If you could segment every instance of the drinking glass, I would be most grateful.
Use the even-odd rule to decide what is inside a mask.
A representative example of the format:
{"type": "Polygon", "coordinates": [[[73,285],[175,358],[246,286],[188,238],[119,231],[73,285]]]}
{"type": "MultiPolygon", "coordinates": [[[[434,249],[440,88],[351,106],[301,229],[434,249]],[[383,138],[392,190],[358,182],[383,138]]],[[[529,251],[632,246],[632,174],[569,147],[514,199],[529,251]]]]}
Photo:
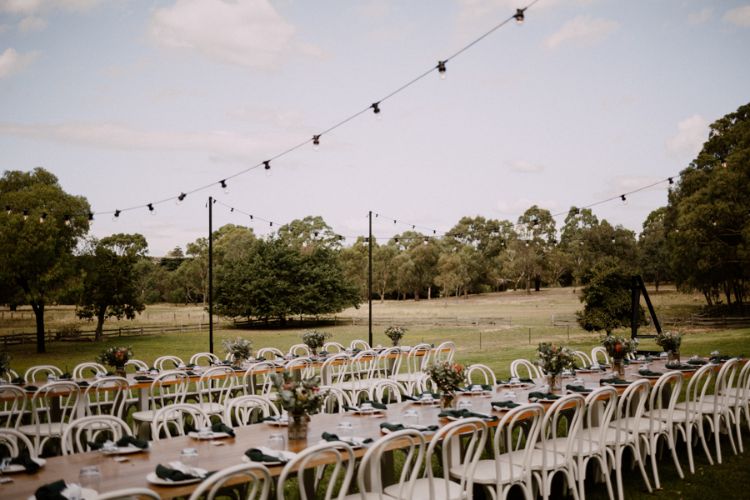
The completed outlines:
{"type": "Polygon", "coordinates": [[[99,467],[95,465],[91,465],[89,466],[85,466],[80,469],[79,476],[79,483],[82,488],[88,488],[96,491],[100,491],[101,485],[101,473],[99,467]]]}
{"type": "Polygon", "coordinates": [[[284,434],[280,433],[272,433],[269,437],[268,441],[269,449],[282,451],[285,450],[286,445],[285,442],[286,442],[284,434]]]}
{"type": "Polygon", "coordinates": [[[190,467],[196,467],[198,464],[198,450],[195,448],[185,448],[181,450],[180,461],[184,464],[190,467]]]}

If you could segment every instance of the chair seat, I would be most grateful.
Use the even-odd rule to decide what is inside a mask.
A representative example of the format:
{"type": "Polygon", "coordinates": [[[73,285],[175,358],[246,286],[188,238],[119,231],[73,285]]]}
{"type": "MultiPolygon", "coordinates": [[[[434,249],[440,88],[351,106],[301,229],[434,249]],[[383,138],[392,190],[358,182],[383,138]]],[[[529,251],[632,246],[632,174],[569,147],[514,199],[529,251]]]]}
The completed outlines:
{"type": "MultiPolygon", "coordinates": [[[[666,422],[669,417],[669,411],[665,409],[658,409],[645,413],[645,416],[649,418],[654,418],[666,422]]],[[[672,421],[678,423],[683,423],[689,421],[687,411],[683,409],[676,408],[672,413],[672,421]]]]}
{"type": "MultiPolygon", "coordinates": [[[[475,483],[493,485],[497,483],[497,466],[495,460],[480,460],[477,464],[474,472],[473,479],[475,483]]],[[[504,483],[509,483],[523,481],[525,478],[524,469],[519,465],[514,464],[511,466],[510,462],[499,461],[500,475],[504,483]]],[[[452,477],[460,477],[462,472],[461,467],[454,467],[451,471],[452,477]]]]}
{"type": "Polygon", "coordinates": [[[34,436],[61,436],[67,426],[67,424],[56,422],[55,423],[41,424],[38,429],[36,425],[26,425],[20,426],[17,430],[25,435],[34,436]]]}
{"type": "Polygon", "coordinates": [[[661,420],[652,420],[649,418],[642,417],[637,419],[633,417],[628,417],[611,423],[610,427],[615,430],[619,425],[620,431],[625,430],[627,431],[634,430],[640,433],[647,433],[651,432],[656,433],[666,432],[666,424],[661,420]]]}
{"type": "MultiPolygon", "coordinates": [[[[713,401],[709,402],[698,402],[691,405],[692,410],[704,414],[723,413],[725,410],[723,404],[717,404],[715,408],[713,401]]],[[[683,411],[687,411],[687,403],[683,402],[675,404],[675,408],[683,411]]]]}
{"type": "MultiPolygon", "coordinates": [[[[587,429],[580,431],[580,438],[590,441],[595,441],[599,442],[602,438],[601,429],[597,427],[595,430],[587,429]]],[[[612,427],[608,427],[603,434],[604,444],[607,446],[612,446],[617,444],[617,433],[616,429],[612,427]]],[[[619,444],[629,444],[635,441],[633,434],[627,431],[623,432],[621,430],[619,437],[620,441],[619,444]]]]}
{"type": "Polygon", "coordinates": [[[381,495],[375,493],[365,492],[363,497],[360,493],[346,495],[348,496],[343,497],[343,500],[380,500],[383,498],[392,498],[390,497],[381,497],[381,495]]]}
{"type": "MultiPolygon", "coordinates": [[[[571,449],[571,454],[574,456],[588,456],[598,453],[606,447],[597,440],[584,439],[579,437],[571,449]]],[[[547,440],[547,448],[556,448],[559,452],[564,451],[568,441],[564,436],[553,440],[547,440]]],[[[541,442],[536,445],[536,449],[541,449],[541,442]]]]}
{"type": "Polygon", "coordinates": [[[224,411],[224,405],[217,403],[200,403],[195,406],[200,407],[205,413],[211,415],[222,414],[224,411]]]}
{"type": "MultiPolygon", "coordinates": [[[[414,500],[430,499],[431,500],[462,500],[466,498],[466,494],[458,483],[450,481],[448,485],[448,493],[446,497],[445,481],[441,478],[434,478],[434,495],[430,497],[430,479],[426,478],[422,478],[415,481],[412,498],[414,500]]],[[[394,498],[398,493],[399,489],[399,485],[392,485],[384,488],[384,493],[394,498]]]]}
{"type": "MultiPolygon", "coordinates": [[[[533,469],[543,469],[541,468],[553,469],[566,466],[567,464],[564,454],[555,452],[551,450],[534,449],[530,451],[529,463],[529,467],[533,469]]],[[[514,464],[518,463],[522,463],[523,457],[527,450],[519,450],[506,454],[500,455],[499,460],[505,462],[509,462],[512,456],[514,464]]]]}

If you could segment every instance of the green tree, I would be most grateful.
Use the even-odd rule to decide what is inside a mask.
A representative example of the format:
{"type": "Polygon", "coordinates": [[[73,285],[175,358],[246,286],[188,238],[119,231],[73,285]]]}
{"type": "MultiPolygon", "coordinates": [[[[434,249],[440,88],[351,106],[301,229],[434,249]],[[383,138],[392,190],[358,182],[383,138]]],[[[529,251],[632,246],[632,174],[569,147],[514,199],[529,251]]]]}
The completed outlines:
{"type": "Polygon", "coordinates": [[[136,271],[136,264],[147,254],[147,241],[141,234],[116,234],[97,240],[92,240],[88,252],[82,256],[84,273],[82,294],[76,309],[77,317],[96,320],[95,340],[102,340],[104,320],[111,317],[134,319],[137,313],[142,312],[145,307],[139,287],[139,277],[136,271]]]}
{"type": "Polygon", "coordinates": [[[643,231],[639,234],[638,247],[638,252],[640,272],[645,280],[654,282],[655,289],[658,293],[660,284],[671,277],[669,258],[664,222],[667,211],[666,207],[660,207],[649,214],[643,225],[643,231]]]}
{"type": "Polygon", "coordinates": [[[81,238],[88,232],[90,207],[85,198],[68,194],[62,188],[54,175],[42,168],[36,168],[32,172],[6,171],[0,179],[0,204],[4,209],[0,214],[0,276],[4,285],[6,297],[23,298],[23,302],[31,305],[35,315],[37,343],[37,352],[45,353],[45,332],[44,317],[46,304],[54,298],[74,270],[73,252],[81,238]]]}
{"type": "MultiPolygon", "coordinates": [[[[344,274],[347,280],[355,285],[362,300],[367,300],[368,286],[368,260],[369,244],[364,237],[359,237],[355,243],[350,247],[341,249],[340,258],[344,274]]],[[[373,241],[373,258],[377,250],[377,244],[373,241]]],[[[375,280],[373,275],[373,282],[375,280]]]]}
{"type": "Polygon", "coordinates": [[[379,295],[381,303],[384,301],[386,294],[396,290],[396,284],[395,280],[397,263],[394,261],[398,255],[400,250],[395,243],[389,243],[384,245],[379,245],[373,249],[373,287],[375,292],[379,295]]]}
{"type": "MultiPolygon", "coordinates": [[[[616,259],[610,257],[599,262],[593,270],[589,283],[583,288],[580,299],[584,304],[584,310],[576,312],[578,324],[587,331],[605,331],[609,335],[614,329],[631,325],[631,290],[633,275],[621,267],[616,259]]],[[[645,319],[644,311],[639,304],[639,324],[643,324],[645,319]]]]}

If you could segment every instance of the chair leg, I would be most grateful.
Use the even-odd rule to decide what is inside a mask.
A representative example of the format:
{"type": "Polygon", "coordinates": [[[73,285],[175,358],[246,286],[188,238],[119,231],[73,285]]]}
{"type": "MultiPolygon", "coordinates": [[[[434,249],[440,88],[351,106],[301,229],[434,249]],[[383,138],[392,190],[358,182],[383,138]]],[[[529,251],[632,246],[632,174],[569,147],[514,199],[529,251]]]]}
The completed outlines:
{"type": "Polygon", "coordinates": [[[648,476],[646,472],[641,454],[639,448],[637,441],[632,448],[633,448],[636,461],[639,467],[644,481],[649,492],[649,494],[653,492],[648,476]]]}
{"type": "Polygon", "coordinates": [[[734,415],[735,421],[735,431],[738,443],[739,452],[744,454],[744,449],[742,436],[741,429],[741,413],[742,407],[738,406],[735,411],[734,415]]]}
{"type": "Polygon", "coordinates": [[[713,427],[712,431],[714,436],[716,453],[717,457],[717,463],[720,464],[722,463],[721,447],[720,436],[720,418],[717,414],[713,418],[713,427]]]}
{"type": "MultiPolygon", "coordinates": [[[[709,462],[709,464],[714,465],[713,458],[708,446],[706,439],[703,420],[702,418],[698,421],[697,425],[699,436],[702,443],[703,448],[709,462]]],[[[711,423],[711,421],[708,422],[711,423]]]]}
{"type": "Polygon", "coordinates": [[[618,447],[615,451],[615,470],[616,478],[617,496],[618,500],[624,500],[623,482],[622,475],[622,459],[623,449],[618,447]]]}
{"type": "Polygon", "coordinates": [[[652,471],[654,479],[654,488],[658,490],[661,489],[657,461],[657,455],[658,435],[654,435],[656,436],[651,437],[647,444],[646,451],[650,458],[652,471]]]}
{"type": "Polygon", "coordinates": [[[674,433],[674,429],[670,429],[667,436],[668,442],[676,469],[680,478],[684,480],[684,474],[679,461],[677,454],[676,447],[676,443],[674,433]]]}
{"type": "Polygon", "coordinates": [[[734,454],[737,455],[738,453],[734,438],[734,434],[732,428],[733,422],[729,421],[734,417],[734,413],[730,410],[732,409],[727,409],[725,414],[723,415],[727,430],[727,434],[728,434],[731,446],[734,454]]]}

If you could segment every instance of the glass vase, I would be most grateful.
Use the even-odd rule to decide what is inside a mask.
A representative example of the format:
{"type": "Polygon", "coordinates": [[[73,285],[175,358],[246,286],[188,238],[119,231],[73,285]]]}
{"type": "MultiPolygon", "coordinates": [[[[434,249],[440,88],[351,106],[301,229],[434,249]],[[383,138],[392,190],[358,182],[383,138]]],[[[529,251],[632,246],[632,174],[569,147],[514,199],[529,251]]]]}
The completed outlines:
{"type": "Polygon", "coordinates": [[[547,384],[550,392],[557,390],[561,390],[561,380],[562,378],[560,374],[547,374],[546,377],[547,384]]]}
{"type": "Polygon", "coordinates": [[[667,352],[667,363],[671,365],[674,364],[680,364],[680,355],[679,351],[671,350],[667,352]]]}
{"type": "Polygon", "coordinates": [[[115,375],[121,377],[126,377],[126,373],[124,365],[122,366],[116,366],[115,369],[115,375]]]}
{"type": "Polygon", "coordinates": [[[624,358],[612,358],[612,372],[613,376],[621,378],[625,376],[624,367],[624,358]]]}
{"type": "Polygon", "coordinates": [[[451,409],[455,408],[456,398],[455,393],[449,391],[445,391],[441,393],[440,402],[440,407],[443,409],[451,409]]]}
{"type": "Polygon", "coordinates": [[[309,416],[305,414],[294,415],[294,413],[289,420],[288,429],[288,441],[294,441],[307,440],[309,416]]]}

